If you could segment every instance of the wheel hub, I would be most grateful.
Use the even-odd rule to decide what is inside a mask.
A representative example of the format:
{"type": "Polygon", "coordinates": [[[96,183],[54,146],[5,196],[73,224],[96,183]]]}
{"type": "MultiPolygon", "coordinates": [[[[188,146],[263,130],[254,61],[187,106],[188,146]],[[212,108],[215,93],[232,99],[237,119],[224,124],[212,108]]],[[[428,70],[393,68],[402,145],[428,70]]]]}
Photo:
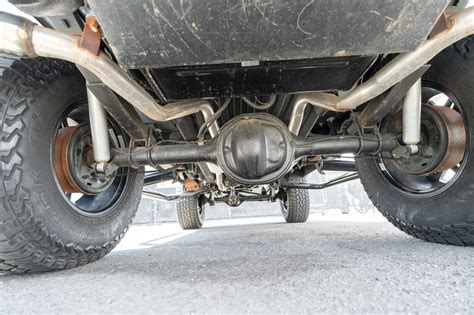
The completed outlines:
{"type": "MultiPolygon", "coordinates": [[[[456,110],[446,107],[426,105],[422,106],[421,127],[421,140],[419,144],[419,152],[407,158],[402,158],[394,161],[394,165],[402,171],[412,175],[429,175],[447,170],[453,168],[463,159],[466,145],[466,132],[462,117],[456,110]]],[[[402,122],[400,114],[388,125],[388,132],[395,132],[402,129],[402,122]]]]}
{"type": "Polygon", "coordinates": [[[93,166],[94,162],[92,144],[89,125],[85,124],[76,126],[63,128],[59,130],[56,137],[54,157],[54,166],[59,183],[64,192],[69,193],[80,193],[88,195],[93,195],[98,194],[106,190],[113,182],[113,178],[96,172],[93,166]]]}

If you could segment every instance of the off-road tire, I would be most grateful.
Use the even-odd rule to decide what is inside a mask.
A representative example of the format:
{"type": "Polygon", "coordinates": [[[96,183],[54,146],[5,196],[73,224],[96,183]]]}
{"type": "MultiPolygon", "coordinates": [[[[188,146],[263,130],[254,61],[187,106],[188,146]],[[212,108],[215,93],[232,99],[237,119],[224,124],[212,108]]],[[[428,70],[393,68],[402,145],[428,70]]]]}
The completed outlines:
{"type": "Polygon", "coordinates": [[[417,197],[403,193],[392,184],[381,172],[374,159],[359,159],[356,163],[362,183],[369,197],[373,203],[390,222],[401,230],[412,236],[426,241],[438,243],[465,246],[474,246],[474,148],[473,144],[474,130],[473,126],[474,120],[474,37],[472,36],[458,42],[444,50],[430,62],[431,67],[424,77],[422,81],[441,86],[448,90],[457,100],[462,105],[465,112],[463,116],[467,133],[466,162],[464,169],[458,178],[448,189],[430,197],[417,197]]]}
{"type": "MultiPolygon", "coordinates": [[[[283,216],[287,223],[301,223],[306,222],[309,216],[310,210],[310,199],[308,190],[304,189],[289,188],[285,190],[286,196],[282,201],[281,206],[283,216]]],[[[293,183],[304,183],[306,182],[305,178],[299,176],[293,175],[288,178],[288,182],[293,183]]]]}
{"type": "Polygon", "coordinates": [[[176,205],[178,222],[182,229],[187,230],[195,229],[199,229],[202,227],[204,220],[205,212],[203,207],[200,203],[199,196],[197,195],[191,195],[193,196],[183,197],[178,200],[176,205]]]}
{"type": "Polygon", "coordinates": [[[104,215],[84,216],[74,210],[63,196],[57,185],[51,158],[58,113],[64,112],[64,100],[86,92],[84,79],[74,65],[61,61],[43,58],[25,59],[0,54],[0,103],[1,131],[0,154],[1,163],[0,212],[0,272],[23,273],[56,270],[76,267],[95,261],[109,253],[120,241],[129,227],[139,202],[143,180],[143,175],[133,175],[129,176],[120,196],[104,215]]]}

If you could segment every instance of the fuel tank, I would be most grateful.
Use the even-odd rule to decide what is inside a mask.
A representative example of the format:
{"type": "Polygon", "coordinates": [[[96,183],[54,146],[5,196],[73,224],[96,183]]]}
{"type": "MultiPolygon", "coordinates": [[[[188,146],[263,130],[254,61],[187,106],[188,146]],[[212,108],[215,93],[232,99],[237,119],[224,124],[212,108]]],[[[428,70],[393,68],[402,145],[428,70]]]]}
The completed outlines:
{"type": "Polygon", "coordinates": [[[441,13],[448,6],[449,0],[249,0],[108,0],[89,0],[88,2],[95,13],[111,48],[122,66],[129,69],[154,68],[235,63],[252,66],[267,61],[275,61],[348,56],[371,56],[384,53],[398,53],[413,50],[425,40],[441,13]]]}

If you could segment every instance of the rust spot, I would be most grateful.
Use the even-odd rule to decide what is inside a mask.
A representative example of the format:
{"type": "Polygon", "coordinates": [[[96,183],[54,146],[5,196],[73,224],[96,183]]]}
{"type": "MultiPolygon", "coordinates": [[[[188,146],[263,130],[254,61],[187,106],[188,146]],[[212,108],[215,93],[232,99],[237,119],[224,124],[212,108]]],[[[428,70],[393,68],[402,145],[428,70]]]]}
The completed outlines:
{"type": "Polygon", "coordinates": [[[452,23],[449,15],[445,12],[443,12],[440,17],[439,17],[432,30],[428,37],[428,39],[432,39],[433,38],[437,35],[452,27],[452,23]]]}
{"type": "Polygon", "coordinates": [[[96,18],[94,15],[88,15],[86,18],[86,24],[93,32],[97,33],[100,31],[100,27],[96,18]]]}
{"type": "Polygon", "coordinates": [[[433,106],[433,108],[441,117],[447,130],[448,138],[448,145],[445,156],[438,166],[431,173],[441,172],[456,167],[457,164],[461,162],[464,156],[466,148],[466,131],[462,117],[457,111],[448,107],[433,106]]]}
{"type": "Polygon", "coordinates": [[[89,14],[86,18],[86,23],[85,23],[80,43],[80,47],[81,47],[89,51],[95,55],[98,55],[101,41],[100,27],[95,16],[89,14]]]}
{"type": "Polygon", "coordinates": [[[35,57],[37,56],[35,51],[31,40],[32,38],[32,33],[36,24],[28,20],[27,19],[24,23],[25,37],[22,39],[24,43],[24,47],[26,51],[26,55],[31,58],[35,57]]]}
{"type": "Polygon", "coordinates": [[[197,191],[199,189],[199,185],[195,180],[187,178],[184,182],[184,187],[187,192],[197,191]]]}
{"type": "Polygon", "coordinates": [[[74,183],[73,177],[69,168],[68,157],[68,149],[71,139],[75,133],[81,125],[72,127],[68,127],[60,129],[56,137],[54,151],[54,166],[57,178],[60,185],[64,192],[71,193],[77,193],[82,192],[78,185],[74,183]]]}

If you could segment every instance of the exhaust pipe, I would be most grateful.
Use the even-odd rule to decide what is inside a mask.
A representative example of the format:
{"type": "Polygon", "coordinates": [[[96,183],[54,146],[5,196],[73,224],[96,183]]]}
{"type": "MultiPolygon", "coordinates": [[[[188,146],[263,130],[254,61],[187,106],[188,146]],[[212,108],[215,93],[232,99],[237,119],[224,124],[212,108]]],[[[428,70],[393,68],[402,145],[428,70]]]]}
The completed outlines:
{"type": "MultiPolygon", "coordinates": [[[[150,118],[159,121],[166,121],[200,112],[206,117],[210,117],[214,113],[211,104],[204,100],[190,100],[174,103],[164,106],[159,104],[135,81],[106,55],[102,53],[95,55],[85,49],[81,48],[79,44],[80,38],[36,25],[22,18],[3,12],[0,15],[0,32],[3,36],[0,40],[0,51],[22,56],[40,56],[61,59],[74,63],[87,69],[93,73],[106,85],[150,118]]],[[[303,93],[298,96],[293,108],[289,126],[292,134],[298,134],[304,111],[307,104],[335,111],[346,111],[351,110],[381,94],[425,64],[441,51],[457,41],[474,33],[474,6],[448,15],[449,26],[446,30],[427,40],[419,48],[414,51],[399,55],[367,81],[342,97],[322,92],[303,93]]],[[[218,126],[215,122],[210,129],[211,136],[217,134],[218,126]]]]}
{"type": "MultiPolygon", "coordinates": [[[[39,56],[65,60],[83,67],[93,73],[107,86],[151,119],[158,121],[167,121],[201,112],[205,120],[214,114],[211,104],[205,100],[188,100],[163,106],[157,103],[154,98],[150,95],[124,71],[105,54],[100,51],[97,56],[80,46],[80,38],[59,32],[55,30],[42,27],[20,17],[0,11],[0,46],[0,51],[20,56],[34,57],[39,56]]],[[[218,132],[218,126],[215,122],[208,130],[213,138],[218,132]]]]}
{"type": "Polygon", "coordinates": [[[343,96],[339,97],[333,94],[318,92],[303,93],[298,95],[293,106],[289,127],[290,131],[296,135],[298,134],[302,121],[305,108],[308,104],[334,111],[342,112],[354,109],[381,94],[402,80],[427,63],[441,51],[459,40],[468,36],[474,34],[474,7],[470,7],[453,13],[447,14],[448,23],[448,28],[442,32],[427,40],[418,48],[411,52],[400,54],[368,80],[343,96]]]}

